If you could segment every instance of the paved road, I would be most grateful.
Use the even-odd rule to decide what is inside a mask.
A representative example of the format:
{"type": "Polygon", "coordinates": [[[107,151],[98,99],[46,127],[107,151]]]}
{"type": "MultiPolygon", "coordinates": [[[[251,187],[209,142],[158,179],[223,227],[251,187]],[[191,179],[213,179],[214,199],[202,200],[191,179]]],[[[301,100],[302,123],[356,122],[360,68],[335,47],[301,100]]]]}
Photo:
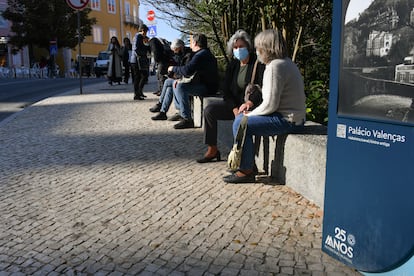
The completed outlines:
{"type": "Polygon", "coordinates": [[[84,95],[69,94],[44,100],[7,119],[0,124],[0,275],[252,275],[360,275],[321,252],[322,210],[287,187],[261,184],[229,185],[221,180],[227,174],[224,162],[199,164],[194,161],[206,150],[202,142],[202,129],[173,130],[174,122],[150,120],[149,108],[157,101],[153,93],[156,83],[152,80],[146,88],[148,99],[144,101],[133,101],[131,85],[109,87],[105,84],[88,89],[84,95]]]}
{"type": "MultiPolygon", "coordinates": [[[[79,88],[79,79],[62,78],[60,79],[38,79],[35,78],[31,79],[0,79],[0,121],[32,104],[48,97],[62,93],[70,89],[79,88]]],[[[104,78],[99,79],[93,78],[84,78],[83,81],[84,86],[101,82],[105,82],[104,78]]]]}

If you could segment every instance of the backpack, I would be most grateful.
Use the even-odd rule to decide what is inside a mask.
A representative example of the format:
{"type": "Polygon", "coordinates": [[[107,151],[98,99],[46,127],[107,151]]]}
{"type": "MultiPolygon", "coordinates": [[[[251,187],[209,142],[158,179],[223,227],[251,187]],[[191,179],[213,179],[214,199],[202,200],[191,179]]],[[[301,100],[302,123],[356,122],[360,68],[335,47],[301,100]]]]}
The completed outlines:
{"type": "Polygon", "coordinates": [[[152,38],[150,41],[150,46],[153,53],[155,62],[160,62],[164,61],[165,62],[170,60],[172,56],[172,51],[170,48],[170,42],[163,38],[152,38]]]}

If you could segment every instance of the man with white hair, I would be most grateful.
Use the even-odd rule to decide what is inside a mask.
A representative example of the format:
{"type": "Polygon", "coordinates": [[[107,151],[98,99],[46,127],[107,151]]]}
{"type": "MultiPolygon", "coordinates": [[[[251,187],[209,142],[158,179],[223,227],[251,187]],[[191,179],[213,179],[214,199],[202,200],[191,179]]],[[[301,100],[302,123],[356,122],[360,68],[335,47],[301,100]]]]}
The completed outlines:
{"type": "MultiPolygon", "coordinates": [[[[171,104],[174,98],[175,107],[178,111],[179,109],[178,103],[174,97],[173,90],[173,84],[183,76],[175,74],[169,74],[168,79],[164,81],[164,83],[159,100],[150,110],[152,112],[161,112],[152,118],[154,120],[168,120],[166,113],[167,113],[171,104]]],[[[174,62],[177,66],[185,65],[190,61],[192,54],[191,48],[185,47],[184,42],[180,39],[175,39],[171,44],[171,49],[174,54],[173,58],[174,62]]],[[[178,113],[168,119],[173,121],[177,121],[181,119],[181,117],[178,113]]]]}

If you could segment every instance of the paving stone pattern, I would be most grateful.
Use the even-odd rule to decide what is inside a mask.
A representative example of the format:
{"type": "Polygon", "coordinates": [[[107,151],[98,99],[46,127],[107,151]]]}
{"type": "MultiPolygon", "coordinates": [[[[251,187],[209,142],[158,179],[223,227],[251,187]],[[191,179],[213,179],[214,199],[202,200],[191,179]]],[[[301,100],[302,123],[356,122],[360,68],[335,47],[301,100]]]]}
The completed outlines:
{"type": "Polygon", "coordinates": [[[175,130],[171,121],[152,121],[149,109],[158,99],[151,93],[155,88],[155,80],[151,79],[146,88],[147,100],[133,101],[132,85],[110,86],[106,83],[85,87],[83,95],[74,90],[66,94],[44,100],[11,117],[0,124],[0,275],[252,275],[361,275],[321,252],[322,211],[294,191],[284,186],[267,185],[262,183],[238,185],[225,184],[221,178],[227,174],[225,162],[199,164],[195,162],[204,152],[202,129],[175,130]]]}

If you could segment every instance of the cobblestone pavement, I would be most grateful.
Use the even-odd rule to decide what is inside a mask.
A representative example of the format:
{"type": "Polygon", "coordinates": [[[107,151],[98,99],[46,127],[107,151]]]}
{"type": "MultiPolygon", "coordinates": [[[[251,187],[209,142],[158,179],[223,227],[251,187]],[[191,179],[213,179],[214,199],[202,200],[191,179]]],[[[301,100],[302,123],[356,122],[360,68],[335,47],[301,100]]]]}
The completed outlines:
{"type": "Polygon", "coordinates": [[[225,184],[221,178],[227,174],[224,162],[200,164],[193,161],[204,153],[202,129],[174,130],[170,121],[151,121],[149,109],[157,100],[153,94],[155,83],[152,78],[146,89],[147,100],[143,101],[132,101],[132,85],[109,86],[105,83],[84,88],[84,95],[79,95],[75,90],[71,93],[47,99],[28,108],[0,124],[0,275],[285,275],[361,275],[321,252],[322,210],[285,186],[266,185],[262,183],[238,185],[225,184]]]}

